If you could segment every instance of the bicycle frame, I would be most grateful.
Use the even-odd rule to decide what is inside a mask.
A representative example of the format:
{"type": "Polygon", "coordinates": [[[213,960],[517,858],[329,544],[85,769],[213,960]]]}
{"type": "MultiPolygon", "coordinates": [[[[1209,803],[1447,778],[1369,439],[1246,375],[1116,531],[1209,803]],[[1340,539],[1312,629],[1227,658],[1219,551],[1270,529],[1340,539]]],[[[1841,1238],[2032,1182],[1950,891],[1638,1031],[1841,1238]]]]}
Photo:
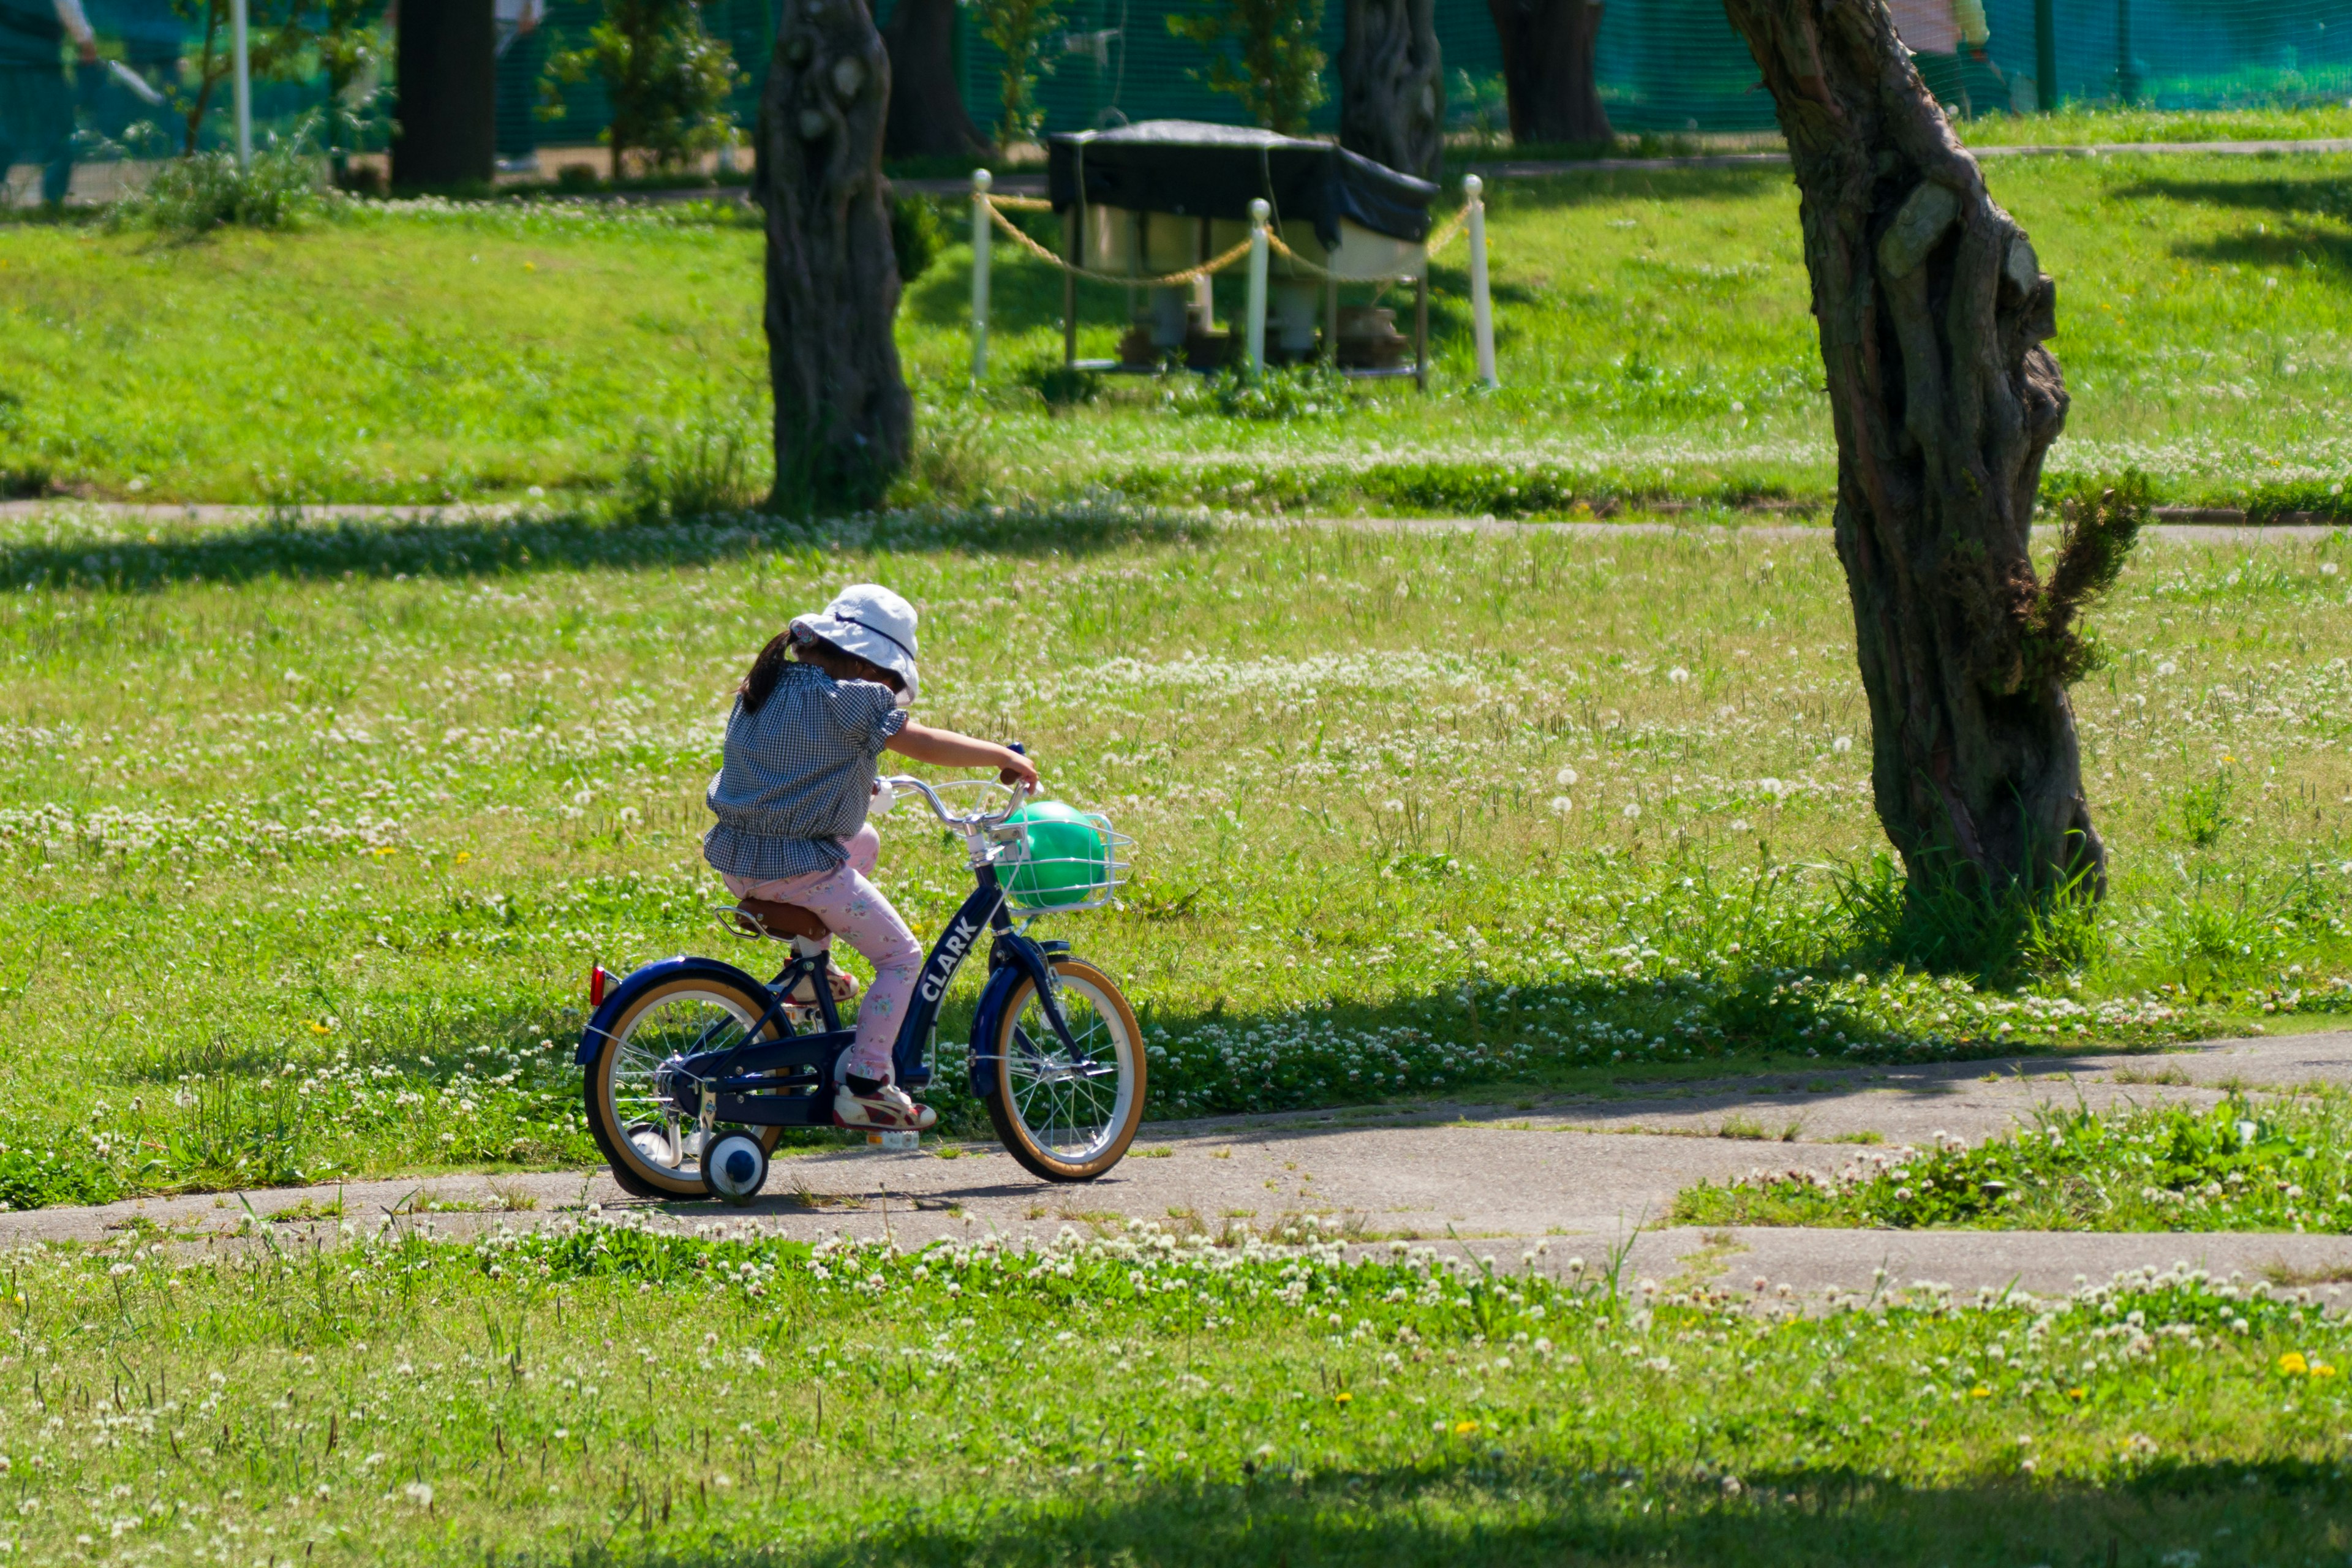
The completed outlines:
{"type": "MultiPolygon", "coordinates": [[[[770,994],[770,1005],[734,1044],[681,1055],[664,1064],[665,1093],[682,1116],[704,1125],[804,1126],[834,1124],[831,1093],[856,1032],[841,1026],[829,983],[829,957],[822,951],[793,957],[765,986],[740,969],[715,960],[683,956],[659,961],[632,973],[590,1018],[574,1058],[579,1066],[591,1065],[609,1029],[646,989],[694,973],[727,978],[770,994]],[[814,988],[822,1030],[795,1033],[786,999],[804,977],[814,988]]],[[[1036,986],[1042,1011],[1065,1050],[1077,1050],[1061,1007],[1052,958],[1068,951],[1066,942],[1033,940],[1013,924],[994,865],[974,848],[974,889],[943,926],[924,962],[892,1049],[896,1080],[909,1090],[926,1086],[933,1078],[928,1057],[940,1007],[956,975],[985,934],[989,936],[989,977],[975,1016],[971,1060],[971,1088],[978,1097],[993,1093],[994,1043],[1012,994],[1024,977],[1036,986]]],[[[929,788],[917,784],[940,816],[975,837],[986,821],[950,818],[929,788]]]]}

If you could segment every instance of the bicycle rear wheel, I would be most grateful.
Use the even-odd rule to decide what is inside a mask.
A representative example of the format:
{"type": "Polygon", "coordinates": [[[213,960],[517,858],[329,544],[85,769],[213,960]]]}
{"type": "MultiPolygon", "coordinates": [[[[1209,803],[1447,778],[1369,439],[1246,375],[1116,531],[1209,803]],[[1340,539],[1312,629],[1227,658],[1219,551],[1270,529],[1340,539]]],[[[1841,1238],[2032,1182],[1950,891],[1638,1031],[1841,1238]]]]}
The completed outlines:
{"type": "Polygon", "coordinates": [[[1140,1121],[1145,1098],[1146,1069],[1138,1024],[1126,1000],[1109,976],[1084,961],[1064,957],[1054,960],[1061,1006],[1077,1051],[1065,1050],[1045,1017],[1034,980],[1024,978],[1010,996],[992,1047],[995,1063],[985,1102],[994,1129],[1007,1150],[1027,1171],[1052,1182],[1093,1180],[1114,1167],[1128,1150],[1140,1121]]]}
{"type": "MultiPolygon", "coordinates": [[[[667,1058],[732,1046],[758,1023],[769,1007],[769,996],[725,980],[705,976],[688,976],[651,988],[617,1018],[587,1068],[583,1089],[585,1110],[593,1137],[622,1189],[636,1196],[704,1198],[710,1193],[700,1167],[701,1134],[698,1127],[683,1123],[664,1105],[656,1082],[656,1070],[667,1058]]],[[[747,1130],[771,1152],[782,1132],[776,1126],[747,1130]]],[[[772,1022],[766,1038],[780,1037],[772,1022]]]]}

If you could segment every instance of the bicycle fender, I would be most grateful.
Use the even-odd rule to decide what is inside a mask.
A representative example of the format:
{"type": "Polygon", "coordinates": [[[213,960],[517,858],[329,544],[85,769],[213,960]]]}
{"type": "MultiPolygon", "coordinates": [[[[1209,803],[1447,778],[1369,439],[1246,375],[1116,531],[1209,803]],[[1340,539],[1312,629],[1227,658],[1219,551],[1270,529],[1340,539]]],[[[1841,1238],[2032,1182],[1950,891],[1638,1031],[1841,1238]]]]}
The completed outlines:
{"type": "Polygon", "coordinates": [[[995,1056],[993,1042],[999,1037],[1001,1019],[1013,991],[1024,978],[1034,982],[1041,993],[1051,993],[1050,958],[1033,942],[1016,939],[999,942],[992,950],[991,975],[975,1015],[970,1062],[971,1080],[975,1096],[985,1100],[992,1092],[995,1056]],[[993,954],[1003,953],[1005,961],[996,963],[993,954]]]}
{"type": "Polygon", "coordinates": [[[729,982],[755,995],[767,994],[766,984],[750,973],[719,960],[689,955],[677,955],[645,964],[625,976],[585,1024],[574,1058],[575,1066],[590,1066],[614,1022],[646,990],[677,979],[688,977],[729,982]]]}
{"type": "Polygon", "coordinates": [[[996,1053],[994,1044],[1000,1034],[1002,1019],[1013,990],[1027,974],[1024,967],[1017,963],[1009,963],[992,970],[978,1004],[974,1016],[969,1062],[971,1087],[975,1097],[984,1100],[994,1093],[996,1053]]]}

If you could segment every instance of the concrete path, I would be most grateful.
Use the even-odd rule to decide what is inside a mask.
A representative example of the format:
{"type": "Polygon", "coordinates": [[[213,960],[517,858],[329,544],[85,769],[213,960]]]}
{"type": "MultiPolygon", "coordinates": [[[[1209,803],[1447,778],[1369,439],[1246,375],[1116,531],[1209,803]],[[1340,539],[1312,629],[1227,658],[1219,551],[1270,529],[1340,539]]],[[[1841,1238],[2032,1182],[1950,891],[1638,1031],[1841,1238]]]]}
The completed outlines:
{"type": "MultiPolygon", "coordinates": [[[[1591,173],[1657,172],[1678,170],[1723,170],[1786,166],[1790,160],[1785,151],[1761,149],[1675,156],[1552,160],[1501,158],[1475,160],[1463,166],[1485,179],[1537,179],[1591,173]]],[[[2168,155],[2247,156],[2352,153],[2352,139],[2279,139],[2160,142],[1972,146],[1967,149],[1978,158],[2066,156],[2168,155]]],[[[998,194],[1038,197],[1045,196],[1047,181],[1043,172],[994,173],[992,187],[998,194]]],[[[896,190],[943,196],[969,195],[968,178],[909,178],[893,181],[896,190]]],[[[689,194],[709,195],[708,189],[689,194]]]]}
{"type": "MultiPolygon", "coordinates": [[[[1764,503],[1752,508],[1714,508],[1672,499],[1624,506],[1633,519],[1549,521],[1475,517],[1426,518],[1367,517],[1292,518],[1233,513],[1224,520],[1236,526],[1347,528],[1363,530],[1519,531],[1603,535],[1634,532],[1668,532],[1727,526],[1716,521],[1677,521],[1685,516],[1806,517],[1811,521],[1741,522],[1736,531],[1762,537],[1827,538],[1828,508],[1799,503],[1764,503]]],[[[281,516],[300,523],[359,521],[496,522],[545,509],[543,503],[508,502],[446,505],[327,503],[284,508],[216,503],[130,503],[46,499],[0,501],[0,521],[28,521],[51,513],[94,517],[119,523],[191,523],[212,527],[250,527],[281,516]]],[[[2297,512],[2268,523],[2249,523],[2242,509],[2156,507],[2147,533],[2180,541],[2211,542],[2311,542],[2341,531],[2345,526],[2297,512]]],[[[2053,532],[2056,525],[2044,523],[2036,529],[2053,532]]]]}
{"type": "MultiPolygon", "coordinates": [[[[807,1238],[841,1232],[919,1243],[940,1236],[1052,1237],[1064,1226],[1107,1231],[1135,1218],[1277,1236],[1306,1215],[1366,1243],[1401,1239],[1494,1257],[1513,1268],[1538,1237],[1549,1242],[1536,1267],[1559,1268],[1575,1256],[1594,1266],[1630,1237],[1632,1275],[1869,1290],[1879,1277],[2053,1292],[2124,1269],[2189,1263],[2306,1283],[2352,1282],[2352,1237],[1657,1228],[1682,1187],[1770,1168],[1832,1172],[1858,1158],[1956,1136],[1974,1142],[2012,1129],[2042,1108],[2214,1101],[2230,1087],[2268,1090],[2352,1082],[2352,1032],[2211,1043],[2175,1053],[1822,1070],[1636,1089],[1620,1096],[1389,1107],[1152,1124],[1110,1176],[1083,1187],[1034,1181],[992,1143],[947,1144],[908,1155],[842,1149],[779,1159],[752,1215],[762,1227],[807,1238]]],[[[365,1226],[425,1222],[448,1234],[575,1217],[587,1205],[673,1215],[684,1224],[735,1216],[714,1205],[654,1205],[628,1198],[600,1171],[489,1177],[464,1175],[0,1214],[0,1245],[36,1239],[94,1239],[144,1223],[195,1239],[248,1227],[248,1215],[299,1234],[335,1217],[365,1226]]]]}
{"type": "MultiPolygon", "coordinates": [[[[1970,146],[1967,150],[1979,159],[2011,157],[2098,157],[2126,155],[2193,155],[2249,156],[2352,153],[2352,139],[2222,140],[2189,142],[2151,142],[1970,146]]],[[[1486,179],[1532,179],[1591,173],[1736,169],[1788,165],[1789,154],[1779,150],[1671,157],[1577,160],[1501,160],[1471,163],[1466,168],[1486,179]]]]}

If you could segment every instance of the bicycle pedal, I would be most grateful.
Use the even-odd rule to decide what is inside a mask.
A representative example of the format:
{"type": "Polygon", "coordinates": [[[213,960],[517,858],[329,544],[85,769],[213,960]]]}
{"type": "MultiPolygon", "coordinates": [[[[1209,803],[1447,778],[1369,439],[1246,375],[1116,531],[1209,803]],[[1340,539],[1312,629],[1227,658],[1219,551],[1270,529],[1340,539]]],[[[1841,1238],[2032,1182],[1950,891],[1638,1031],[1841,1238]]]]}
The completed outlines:
{"type": "Polygon", "coordinates": [[[868,1146],[876,1146],[887,1152],[912,1152],[919,1149],[920,1134],[914,1131],[878,1131],[867,1132],[868,1146]]]}

